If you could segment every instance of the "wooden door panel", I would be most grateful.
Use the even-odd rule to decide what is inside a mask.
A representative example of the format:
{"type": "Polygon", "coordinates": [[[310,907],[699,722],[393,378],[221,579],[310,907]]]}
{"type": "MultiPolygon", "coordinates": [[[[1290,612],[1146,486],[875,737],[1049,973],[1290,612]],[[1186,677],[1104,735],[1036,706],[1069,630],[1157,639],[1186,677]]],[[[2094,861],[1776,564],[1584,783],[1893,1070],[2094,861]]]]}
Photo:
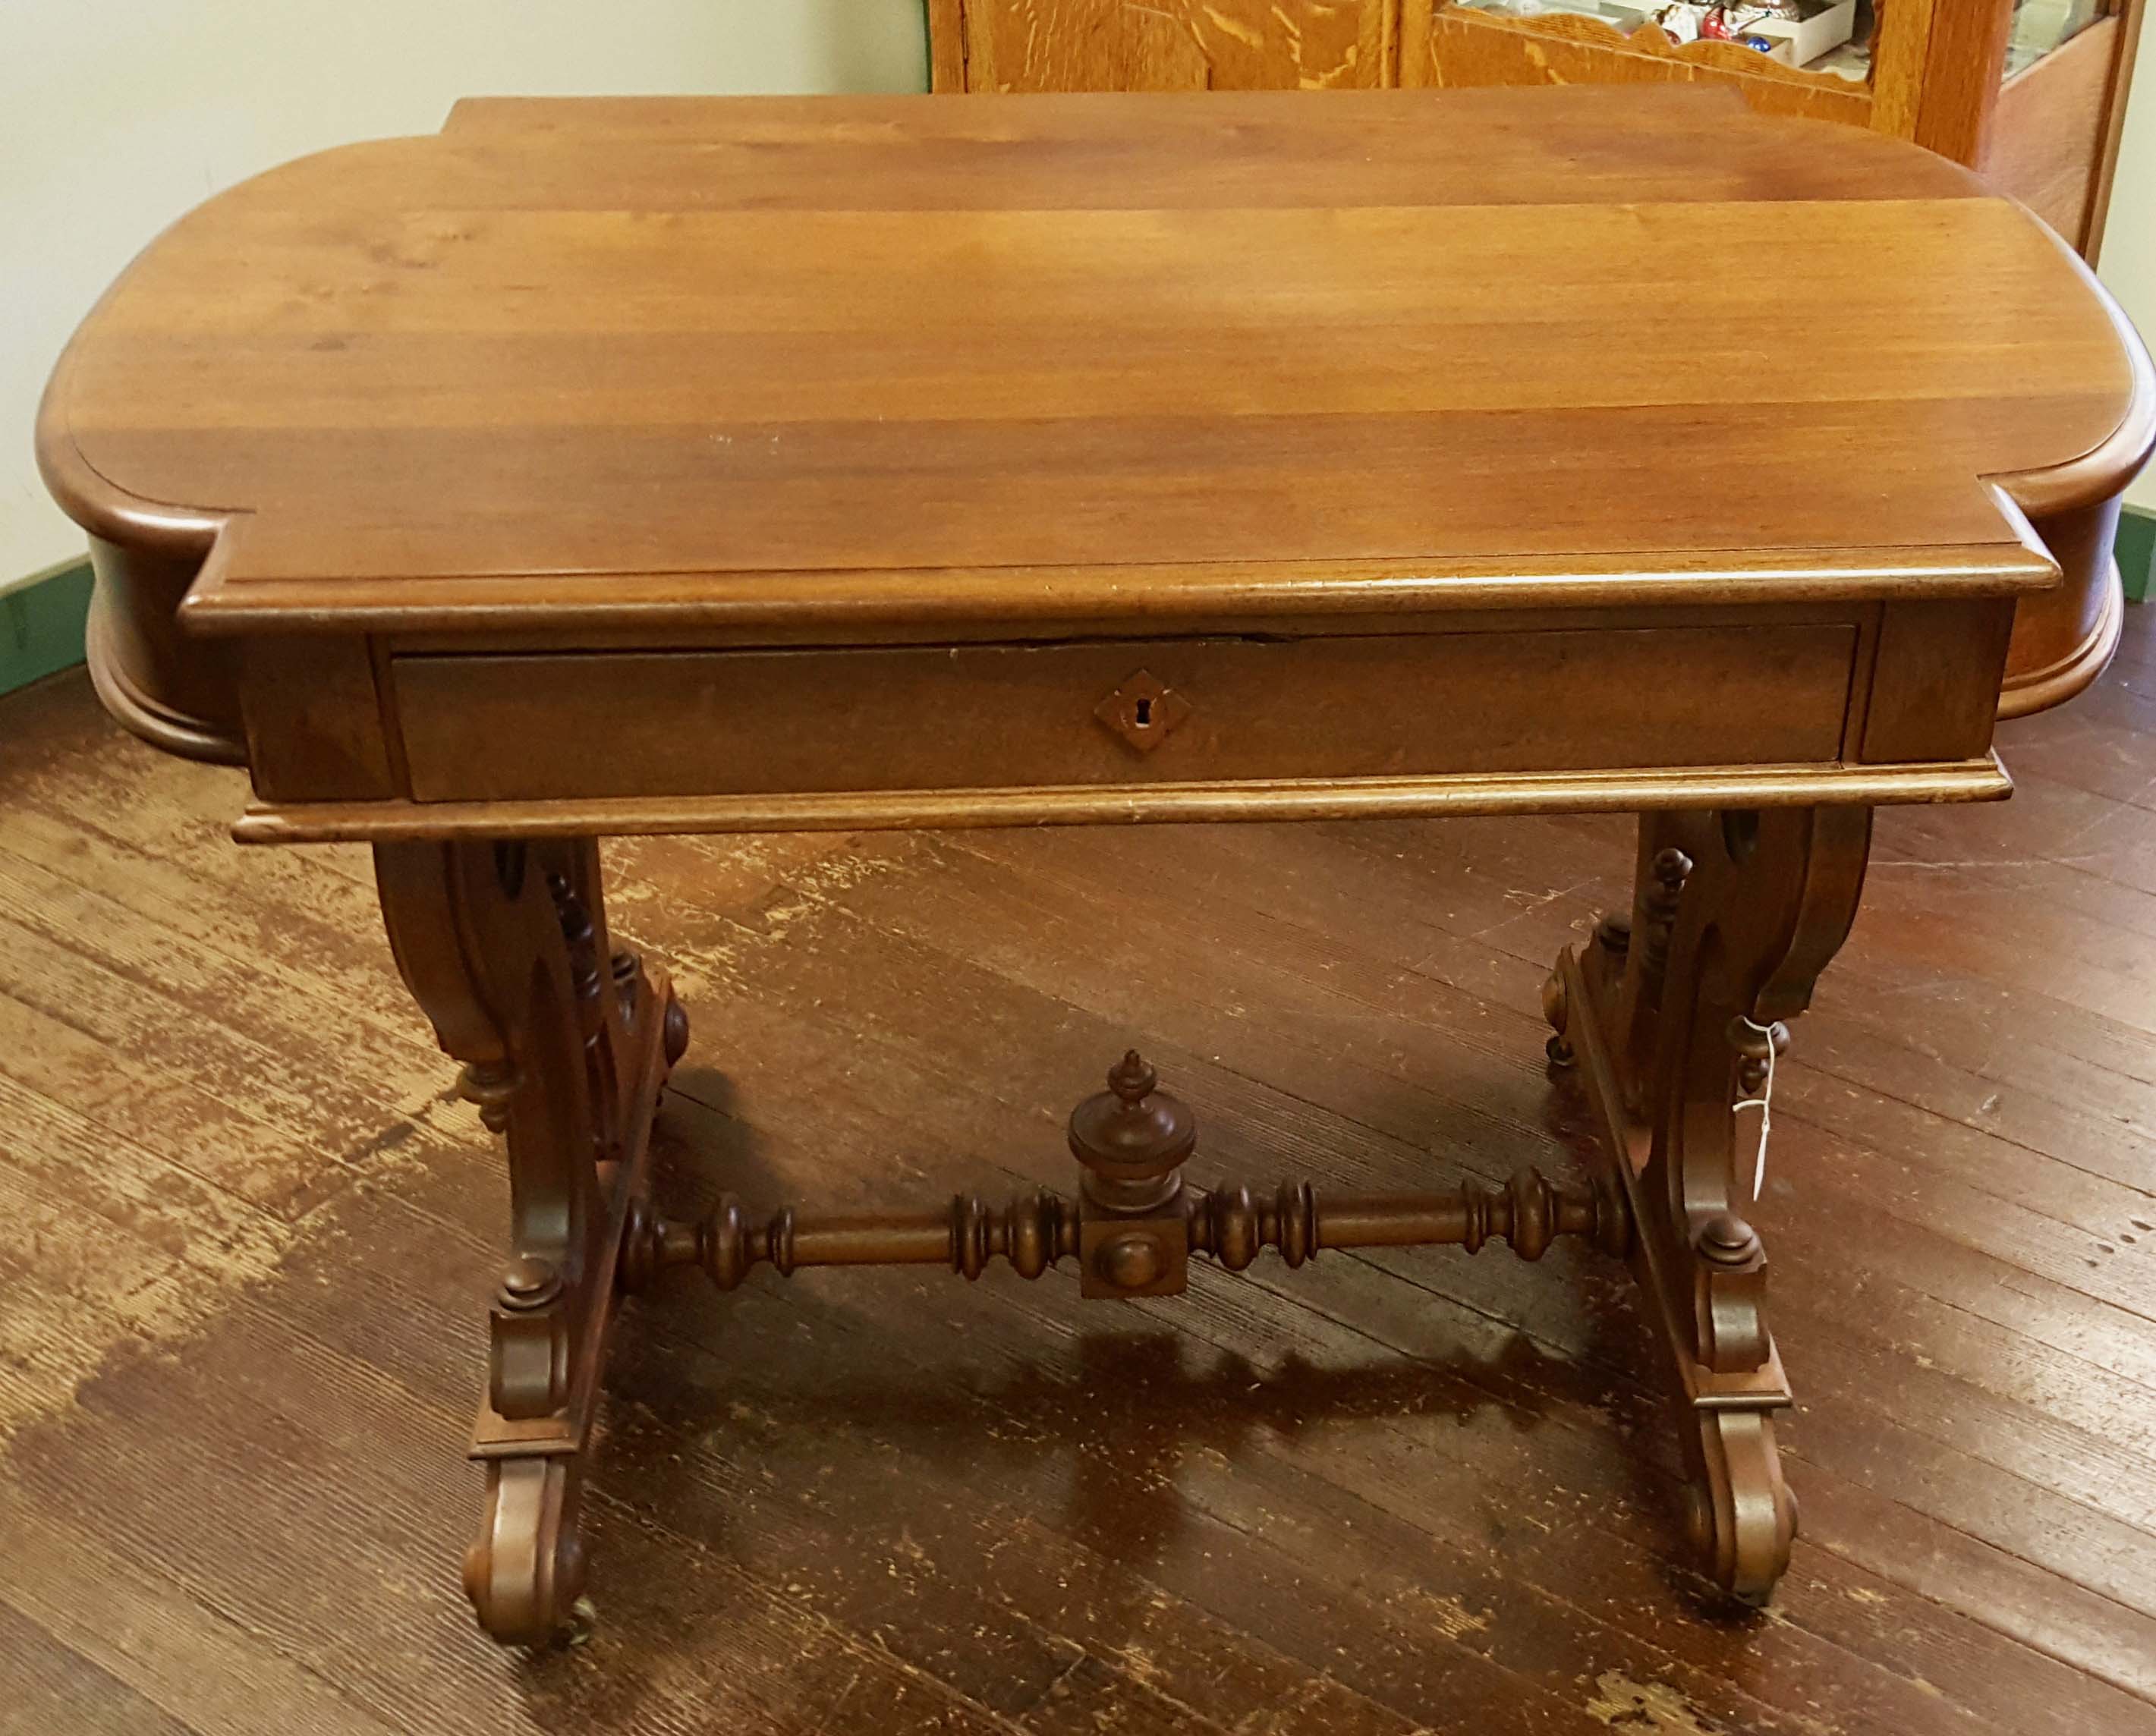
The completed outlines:
{"type": "Polygon", "coordinates": [[[931,0],[932,33],[939,45],[932,69],[936,89],[991,92],[1334,88],[1394,84],[1396,0],[931,0]]]}

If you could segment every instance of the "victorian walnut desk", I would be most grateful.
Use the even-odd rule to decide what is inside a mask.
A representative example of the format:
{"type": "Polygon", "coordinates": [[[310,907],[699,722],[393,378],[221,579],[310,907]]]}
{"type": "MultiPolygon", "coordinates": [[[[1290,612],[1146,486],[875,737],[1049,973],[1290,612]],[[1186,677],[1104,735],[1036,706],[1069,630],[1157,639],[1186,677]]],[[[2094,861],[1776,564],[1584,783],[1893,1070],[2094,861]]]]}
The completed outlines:
{"type": "Polygon", "coordinates": [[[1530,1259],[1566,1235],[1628,1257],[1666,1346],[1702,1566],[1739,1598],[1768,1597],[1797,1528],[1771,1421],[1791,1397],[1765,1317],[1765,1256],[1747,1218],[1773,1058],[1856,914],[1874,806],[2006,796],[1989,739],[2004,684],[2056,699],[2096,673],[2070,596],[2113,610],[2109,527],[2156,422],[2143,349],[2076,259],[2021,208],[1916,146],[1676,89],[1232,96],[490,102],[461,105],[441,136],[334,150],[222,194],[154,242],[90,315],[54,376],[38,430],[45,477],[93,540],[92,673],[110,709],[162,748],[249,768],[243,841],[369,842],[396,961],[507,1155],[511,1214],[474,1447],[488,1490],[465,1580],[485,1628],[506,1641],[554,1631],[585,1582],[578,1497],[614,1298],[680,1263],[732,1287],[757,1265],[1007,1262],[1025,1278],[1071,1259],[1089,1298],[1175,1293],[1195,1255],[1239,1269],[1265,1252],[1502,1239],[1530,1259]],[[663,976],[608,932],[596,840],[608,834],[1558,812],[1640,812],[1635,900],[1558,962],[1546,994],[1553,1062],[1577,1065],[1603,1132],[1598,1175],[1383,1197],[1193,1179],[1194,1123],[1134,1054],[1071,1117],[1077,1191],[853,1217],[727,1198],[701,1222],[664,1221],[646,1198],[647,1128],[689,1027],[663,976]]]}

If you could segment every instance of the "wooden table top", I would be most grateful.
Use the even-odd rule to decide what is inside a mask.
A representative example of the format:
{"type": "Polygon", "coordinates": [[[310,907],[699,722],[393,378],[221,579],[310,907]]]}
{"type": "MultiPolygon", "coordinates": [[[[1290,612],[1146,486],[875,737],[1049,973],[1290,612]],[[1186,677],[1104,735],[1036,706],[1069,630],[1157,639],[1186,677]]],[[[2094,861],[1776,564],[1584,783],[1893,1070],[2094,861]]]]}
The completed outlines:
{"type": "Polygon", "coordinates": [[[198,627],[459,626],[552,612],[620,622],[1095,616],[1366,606],[1372,597],[1535,601],[1553,584],[1912,589],[2041,585],[2049,572],[1982,479],[1997,479],[2031,513],[2117,493],[2145,450],[2152,403],[2140,348],[2079,263],[2026,213],[1940,158],[1859,130],[1758,116],[1709,91],[1583,90],[994,99],[699,99],[466,103],[439,136],[355,146],[300,161],[216,197],[150,245],[85,323],[48,393],[39,452],[55,493],[90,529],[116,536],[198,524],[218,534],[185,612],[198,627]]]}

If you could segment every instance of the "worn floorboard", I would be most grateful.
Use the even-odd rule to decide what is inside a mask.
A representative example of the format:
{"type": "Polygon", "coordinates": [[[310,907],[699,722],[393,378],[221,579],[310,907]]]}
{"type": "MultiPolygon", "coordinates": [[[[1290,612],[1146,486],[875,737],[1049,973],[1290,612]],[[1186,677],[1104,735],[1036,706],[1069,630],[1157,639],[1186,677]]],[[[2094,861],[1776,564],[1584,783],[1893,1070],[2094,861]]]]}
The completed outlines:
{"type": "MultiPolygon", "coordinates": [[[[1789,1732],[1791,1736],[2156,1736],[2156,614],[2137,610],[2114,672],[2082,703],[2001,732],[2021,791],[2009,805],[1882,815],[1866,909],[1780,1074],[1765,1230],[1797,1410],[1784,1436],[1805,1528],[1774,1611],[1732,1616],[1677,1564],[1677,1467],[1645,1327],[1620,1270],[1567,1247],[1537,1267],[1430,1250],[1201,1275],[1178,1302],[1082,1309],[1073,1278],[766,1272],[728,1298],[684,1279],[630,1308],[615,1360],[591,1513],[598,1622],[586,1643],[531,1657],[498,1652],[470,1624],[454,1575],[479,1484],[461,1459],[505,1200],[498,1163],[389,967],[363,852],[234,848],[235,776],[160,758],[106,724],[78,673],[0,700],[0,1732],[1789,1732]]],[[[1580,1102],[1543,1073],[1537,993],[1549,957],[1623,892],[1631,843],[1621,818],[627,842],[610,849],[615,926],[667,959],[696,1022],[655,1145],[665,1203],[690,1211],[716,1191],[856,1203],[1066,1178],[1060,1119],[1126,1044],[1139,1043],[1201,1117],[1200,1180],[1307,1171],[1370,1187],[1576,1161],[1589,1135],[1580,1102]]]]}

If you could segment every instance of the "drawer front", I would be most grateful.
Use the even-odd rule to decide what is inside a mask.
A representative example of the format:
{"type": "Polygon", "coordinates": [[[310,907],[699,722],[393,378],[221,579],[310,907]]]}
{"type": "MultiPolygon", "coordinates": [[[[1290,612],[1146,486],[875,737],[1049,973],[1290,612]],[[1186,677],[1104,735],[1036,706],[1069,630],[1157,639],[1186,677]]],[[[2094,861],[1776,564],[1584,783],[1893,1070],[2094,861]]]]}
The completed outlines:
{"type": "Polygon", "coordinates": [[[400,656],[393,662],[396,700],[413,798],[433,801],[1028,787],[1823,762],[1839,759],[1857,631],[1845,623],[1413,634],[1276,640],[1229,638],[891,648],[400,656]]]}

